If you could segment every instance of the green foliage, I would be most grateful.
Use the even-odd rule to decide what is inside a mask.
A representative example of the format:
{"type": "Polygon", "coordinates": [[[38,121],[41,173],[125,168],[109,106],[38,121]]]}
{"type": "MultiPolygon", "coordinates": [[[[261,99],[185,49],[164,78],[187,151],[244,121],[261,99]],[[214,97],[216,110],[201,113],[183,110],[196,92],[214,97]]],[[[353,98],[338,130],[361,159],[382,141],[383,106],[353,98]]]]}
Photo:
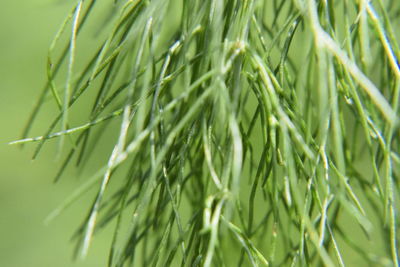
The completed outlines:
{"type": "Polygon", "coordinates": [[[108,1],[100,6],[95,0],[77,1],[50,47],[47,72],[48,80],[21,140],[12,143],[37,142],[35,158],[49,139],[58,137],[60,153],[63,147],[69,149],[56,180],[60,179],[67,165],[76,157],[78,166],[97,156],[96,149],[104,143],[114,143],[107,162],[103,162],[96,173],[49,217],[56,216],[90,189],[96,188],[97,194],[79,232],[79,254],[84,257],[88,252],[93,235],[112,221],[115,228],[110,251],[109,266],[343,266],[347,264],[378,266],[398,266],[398,239],[399,148],[400,52],[396,38],[400,24],[400,1],[393,1],[237,0],[185,1],[150,0],[108,1]],[[55,103],[58,113],[42,137],[27,138],[40,107],[55,103]],[[96,39],[85,40],[91,45],[84,55],[79,55],[81,38],[92,36],[97,31],[96,39]],[[84,110],[75,108],[89,94],[92,103],[84,110]],[[77,127],[73,119],[75,109],[79,119],[86,121],[77,127]],[[109,133],[109,141],[100,138],[103,133],[109,133]]]}

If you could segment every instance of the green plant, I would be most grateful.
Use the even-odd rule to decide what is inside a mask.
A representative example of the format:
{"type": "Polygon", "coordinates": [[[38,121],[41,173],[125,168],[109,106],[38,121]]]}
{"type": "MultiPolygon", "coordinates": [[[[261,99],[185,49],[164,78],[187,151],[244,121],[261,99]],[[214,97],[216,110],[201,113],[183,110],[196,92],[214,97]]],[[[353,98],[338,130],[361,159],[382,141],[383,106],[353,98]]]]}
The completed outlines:
{"type": "MultiPolygon", "coordinates": [[[[399,134],[398,130],[400,81],[399,50],[396,35],[400,26],[400,5],[398,1],[380,1],[251,0],[175,1],[156,0],[108,1],[101,9],[95,0],[77,1],[50,47],[48,62],[48,80],[21,140],[13,144],[39,142],[34,154],[35,158],[49,139],[59,138],[59,148],[70,147],[56,180],[60,179],[65,168],[75,156],[79,165],[93,158],[104,140],[100,135],[109,132],[114,146],[106,163],[53,214],[51,219],[93,187],[99,190],[79,232],[79,254],[86,256],[93,235],[112,220],[116,221],[109,259],[109,266],[135,265],[148,266],[247,266],[270,265],[307,266],[311,265],[342,266],[355,260],[358,264],[398,266],[398,246],[399,134]],[[57,105],[58,114],[42,137],[26,138],[40,108],[51,100],[57,105]],[[85,50],[85,55],[79,55],[80,36],[89,36],[94,31],[83,32],[85,23],[95,23],[101,27],[98,38],[100,43],[98,51],[85,50]],[[94,104],[85,110],[78,108],[79,119],[87,118],[81,126],[74,126],[71,113],[87,93],[94,104]],[[91,18],[93,12],[101,14],[103,10],[110,10],[108,15],[91,18]]],[[[87,39],[91,47],[99,42],[87,39]]]]}

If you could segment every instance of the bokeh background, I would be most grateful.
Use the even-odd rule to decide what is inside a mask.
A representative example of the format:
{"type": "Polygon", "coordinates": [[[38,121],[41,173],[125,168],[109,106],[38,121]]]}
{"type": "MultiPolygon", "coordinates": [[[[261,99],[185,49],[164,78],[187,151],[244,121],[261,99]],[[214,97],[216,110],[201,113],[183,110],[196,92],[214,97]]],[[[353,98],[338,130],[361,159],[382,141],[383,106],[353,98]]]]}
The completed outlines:
{"type": "MultiPolygon", "coordinates": [[[[57,30],[73,4],[68,1],[40,0],[30,0],[26,1],[0,1],[0,116],[1,124],[0,141],[0,267],[92,266],[103,266],[108,256],[110,232],[108,228],[96,237],[88,257],[85,261],[73,261],[72,256],[75,247],[71,237],[87,211],[87,205],[74,205],[49,225],[45,225],[44,220],[82,181],[75,173],[65,173],[69,177],[54,185],[52,181],[59,167],[56,157],[56,145],[47,146],[38,159],[31,161],[34,145],[26,145],[22,150],[17,146],[8,146],[8,142],[18,139],[40,92],[46,80],[46,60],[48,48],[57,30]]],[[[54,114],[46,114],[47,110],[42,113],[33,130],[32,135],[42,134],[54,114]]],[[[89,200],[83,202],[89,204],[89,200]]]]}

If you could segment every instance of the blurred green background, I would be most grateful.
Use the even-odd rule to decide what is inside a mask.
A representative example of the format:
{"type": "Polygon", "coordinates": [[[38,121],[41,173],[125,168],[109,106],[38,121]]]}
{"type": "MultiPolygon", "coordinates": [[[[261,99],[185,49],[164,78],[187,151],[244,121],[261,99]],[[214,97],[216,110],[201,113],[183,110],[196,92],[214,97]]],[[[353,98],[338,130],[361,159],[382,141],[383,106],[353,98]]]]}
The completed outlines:
{"type": "MultiPolygon", "coordinates": [[[[46,80],[46,58],[49,45],[57,30],[73,4],[68,1],[40,0],[29,0],[27,1],[2,1],[0,8],[0,54],[1,122],[2,128],[0,132],[1,136],[0,156],[1,160],[0,201],[0,266],[8,267],[63,266],[103,266],[107,259],[110,241],[107,229],[96,237],[88,257],[86,261],[73,261],[74,242],[70,238],[87,212],[87,206],[75,205],[47,226],[43,223],[46,216],[66,198],[81,181],[74,174],[54,186],[52,180],[59,166],[54,159],[56,154],[55,146],[48,145],[36,161],[31,160],[34,146],[30,144],[21,149],[16,146],[8,146],[8,142],[18,139],[40,92],[46,80]]],[[[54,115],[43,112],[31,135],[40,135],[54,115]]]]}

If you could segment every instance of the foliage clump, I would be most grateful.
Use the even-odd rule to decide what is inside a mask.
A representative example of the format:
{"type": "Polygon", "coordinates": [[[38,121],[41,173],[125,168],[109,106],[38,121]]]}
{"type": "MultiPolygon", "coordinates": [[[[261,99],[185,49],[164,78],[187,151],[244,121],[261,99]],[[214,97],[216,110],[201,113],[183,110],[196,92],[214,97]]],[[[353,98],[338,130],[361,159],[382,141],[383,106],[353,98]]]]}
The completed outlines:
{"type": "Polygon", "coordinates": [[[48,79],[22,139],[14,143],[38,142],[34,158],[49,139],[58,137],[60,146],[68,149],[56,179],[60,179],[65,168],[75,159],[78,165],[93,160],[104,142],[114,144],[107,162],[102,162],[96,173],[51,215],[56,215],[90,189],[95,188],[97,192],[90,210],[77,234],[79,238],[78,252],[83,256],[87,254],[93,235],[112,221],[114,229],[108,265],[113,266],[276,266],[345,265],[398,266],[398,254],[399,133],[400,52],[396,37],[400,28],[400,1],[237,0],[185,1],[152,0],[108,1],[100,4],[93,0],[77,1],[50,47],[47,71],[48,79]],[[42,137],[26,138],[40,108],[52,102],[59,112],[42,137]],[[79,55],[83,37],[91,48],[79,55]],[[74,111],[83,123],[77,126],[74,111]],[[92,32],[100,32],[94,41],[92,32]]]}

